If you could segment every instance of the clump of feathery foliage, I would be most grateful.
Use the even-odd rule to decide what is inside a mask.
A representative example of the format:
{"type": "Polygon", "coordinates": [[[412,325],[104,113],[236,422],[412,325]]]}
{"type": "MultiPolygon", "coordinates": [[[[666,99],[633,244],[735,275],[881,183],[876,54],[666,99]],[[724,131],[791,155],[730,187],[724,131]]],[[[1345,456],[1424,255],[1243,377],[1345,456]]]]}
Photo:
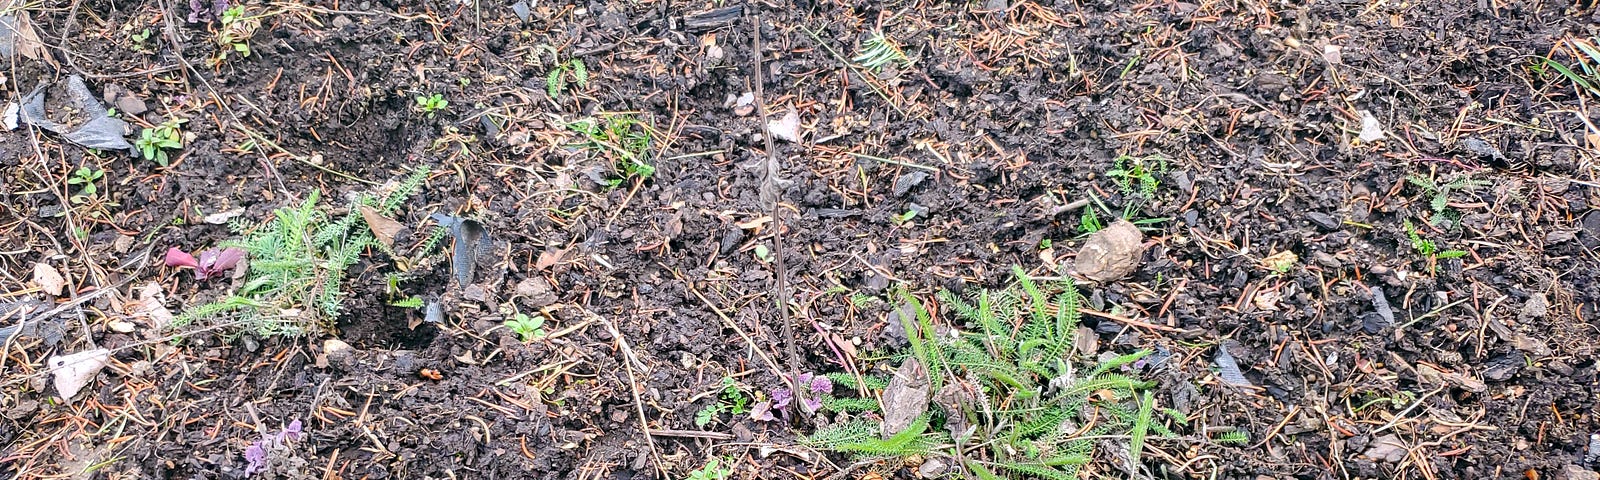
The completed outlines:
{"type": "Polygon", "coordinates": [[[174,320],[171,327],[183,327],[197,321],[229,317],[249,331],[261,336],[284,335],[293,336],[322,331],[330,327],[341,312],[345,295],[341,288],[347,270],[357,263],[362,252],[370,248],[392,255],[390,248],[377,240],[358,210],[364,205],[384,215],[393,215],[406,200],[420,189],[430,171],[424,166],[383,194],[362,193],[345,214],[335,219],[317,208],[321,192],[313,190],[299,206],[279,208],[268,221],[257,224],[235,222],[229,226],[240,238],[223,242],[221,246],[244,249],[248,254],[248,271],[241,286],[221,299],[186,310],[174,320]]]}

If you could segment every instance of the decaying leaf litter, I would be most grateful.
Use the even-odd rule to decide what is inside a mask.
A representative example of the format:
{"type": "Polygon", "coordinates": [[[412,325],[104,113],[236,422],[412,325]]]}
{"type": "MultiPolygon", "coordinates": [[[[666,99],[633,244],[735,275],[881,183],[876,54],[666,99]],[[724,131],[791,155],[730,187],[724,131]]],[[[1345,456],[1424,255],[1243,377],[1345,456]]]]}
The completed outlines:
{"type": "Polygon", "coordinates": [[[0,165],[0,330],[5,339],[0,471],[18,477],[603,477],[622,474],[829,477],[1039,476],[1034,460],[1083,458],[1076,475],[1155,478],[1418,478],[1593,477],[1595,351],[1600,203],[1594,161],[1595,50],[1584,5],[1381,5],[944,3],[628,5],[520,2],[516,5],[83,2],[64,8],[18,7],[4,16],[9,113],[0,165]],[[1097,435],[1087,456],[995,450],[961,436],[1009,415],[982,388],[999,378],[910,359],[911,340],[985,332],[938,298],[1016,287],[1013,265],[1042,282],[1078,279],[1080,323],[1051,337],[1068,361],[1042,368],[1057,382],[1147,351],[1114,372],[1153,387],[1096,391],[1069,421],[1077,440],[1121,411],[1145,428],[1097,435]],[[322,197],[303,217],[329,233],[301,258],[338,259],[333,269],[229,253],[315,194],[322,197]],[[866,458],[808,441],[826,427],[893,416],[895,425],[856,443],[891,458],[866,458]],[[301,338],[258,328],[318,317],[329,324],[301,338]],[[276,300],[201,319],[196,310],[233,298],[276,300]],[[272,271],[305,274],[259,297],[272,271]],[[391,195],[421,171],[411,195],[391,195]]]}

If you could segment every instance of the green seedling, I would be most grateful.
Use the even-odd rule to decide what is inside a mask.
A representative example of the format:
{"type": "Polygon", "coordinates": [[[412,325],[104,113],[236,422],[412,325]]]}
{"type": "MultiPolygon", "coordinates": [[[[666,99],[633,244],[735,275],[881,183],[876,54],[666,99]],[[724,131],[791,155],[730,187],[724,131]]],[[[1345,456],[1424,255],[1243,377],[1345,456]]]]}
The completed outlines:
{"type": "Polygon", "coordinates": [[[606,187],[617,188],[630,179],[644,180],[654,175],[656,169],[649,163],[650,149],[656,132],[651,126],[627,114],[612,114],[587,118],[569,123],[567,127],[581,135],[579,143],[572,145],[593,155],[607,158],[614,169],[615,175],[606,180],[606,187]]]}
{"type": "Polygon", "coordinates": [[[68,185],[77,185],[80,189],[79,195],[84,196],[95,196],[98,190],[96,182],[103,178],[104,174],[103,170],[86,167],[80,167],[74,172],[72,177],[67,180],[68,185]]]}
{"type": "Polygon", "coordinates": [[[769,248],[762,244],[757,244],[753,249],[753,253],[757,259],[764,263],[770,263],[772,259],[772,255],[769,248]]]}
{"type": "Polygon", "coordinates": [[[1085,235],[1094,233],[1104,228],[1103,224],[1096,213],[1093,205],[1085,207],[1083,213],[1080,217],[1080,221],[1078,227],[1079,233],[1085,235]]]}
{"type": "Polygon", "coordinates": [[[419,96],[415,97],[416,102],[420,111],[424,113],[431,119],[436,113],[442,111],[448,107],[449,102],[442,97],[438,92],[427,96],[419,96]]]}
{"type": "Polygon", "coordinates": [[[894,41],[886,37],[882,31],[874,32],[872,36],[862,41],[857,56],[852,59],[856,63],[867,69],[875,72],[890,64],[909,65],[911,61],[894,41]]]}
{"type": "Polygon", "coordinates": [[[224,11],[220,17],[221,27],[217,32],[215,40],[219,48],[218,52],[212,59],[212,66],[220,65],[232,54],[237,54],[241,57],[248,57],[252,54],[249,42],[260,26],[260,18],[248,15],[245,5],[236,5],[224,11]]]}
{"type": "Polygon", "coordinates": [[[164,168],[169,165],[169,156],[166,150],[174,150],[183,148],[181,131],[179,126],[188,120],[182,119],[171,119],[152,128],[142,129],[140,136],[135,142],[135,146],[143,158],[154,161],[164,168]]]}
{"type": "Polygon", "coordinates": [[[710,458],[702,468],[691,471],[687,480],[724,480],[733,474],[732,459],[722,460],[718,458],[710,458]],[[726,468],[722,467],[723,462],[729,465],[726,468]]]}
{"type": "Polygon", "coordinates": [[[1462,250],[1443,250],[1433,241],[1421,236],[1415,227],[1409,220],[1405,220],[1403,225],[1414,251],[1427,259],[1428,266],[1430,273],[1436,273],[1438,260],[1465,257],[1469,253],[1462,250]]]}
{"type": "Polygon", "coordinates": [[[547,75],[547,94],[552,98],[558,98],[567,90],[569,79],[581,88],[588,88],[589,75],[585,63],[580,59],[571,59],[565,62],[558,63],[547,75]]]}
{"type": "Polygon", "coordinates": [[[898,226],[902,226],[914,219],[916,215],[916,210],[908,210],[903,213],[891,216],[891,221],[898,226]]]}
{"type": "Polygon", "coordinates": [[[1124,195],[1141,197],[1145,201],[1151,200],[1159,187],[1159,181],[1158,176],[1165,173],[1168,167],[1166,158],[1158,155],[1139,157],[1121,155],[1114,160],[1113,168],[1105,172],[1124,195]]]}
{"type": "Polygon", "coordinates": [[[721,381],[722,387],[715,402],[697,411],[694,422],[699,427],[704,427],[714,421],[719,414],[726,413],[737,415],[747,413],[750,403],[750,399],[739,387],[737,383],[730,377],[723,377],[721,381]]]}
{"type": "Polygon", "coordinates": [[[1449,209],[1450,194],[1460,191],[1472,191],[1484,186],[1490,185],[1490,182],[1471,178],[1471,173],[1455,176],[1448,181],[1441,182],[1432,177],[1413,174],[1406,177],[1407,181],[1422,190],[1424,197],[1428,199],[1430,207],[1434,215],[1430,219],[1430,224],[1437,225],[1449,218],[1458,217],[1459,214],[1449,209]]]}
{"type": "Polygon", "coordinates": [[[1539,59],[1529,68],[1536,76],[1543,77],[1552,70],[1571,83],[1578,90],[1600,98],[1600,47],[1595,46],[1595,38],[1574,38],[1565,40],[1563,43],[1571,47],[1576,67],[1570,67],[1550,57],[1535,57],[1539,59]]]}
{"type": "Polygon", "coordinates": [[[518,335],[522,342],[527,342],[546,337],[547,335],[543,328],[544,318],[541,316],[530,317],[524,313],[518,312],[512,318],[505,321],[505,326],[518,335]]]}
{"type": "Polygon", "coordinates": [[[412,296],[406,298],[394,301],[389,303],[390,306],[402,308],[421,309],[424,305],[424,300],[420,297],[412,296]]]}
{"type": "Polygon", "coordinates": [[[151,53],[152,51],[146,44],[151,35],[152,31],[148,28],[144,28],[140,32],[136,33],[130,34],[129,39],[131,40],[130,49],[139,53],[151,53]]]}

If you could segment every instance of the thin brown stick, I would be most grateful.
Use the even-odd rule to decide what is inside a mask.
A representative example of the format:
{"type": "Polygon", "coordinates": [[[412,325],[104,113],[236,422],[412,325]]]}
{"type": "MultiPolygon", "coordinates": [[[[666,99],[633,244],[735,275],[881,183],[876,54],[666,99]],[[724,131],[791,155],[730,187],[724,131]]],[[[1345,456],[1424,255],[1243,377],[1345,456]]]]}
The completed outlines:
{"type": "Polygon", "coordinates": [[[775,256],[775,301],[790,364],[788,378],[784,379],[797,399],[804,400],[807,393],[798,384],[800,358],[795,343],[794,329],[788,314],[788,301],[786,285],[786,264],[784,256],[782,197],[778,177],[781,171],[771,133],[766,130],[770,116],[765,102],[762,58],[761,23],[759,15],[750,15],[753,48],[754,78],[754,95],[761,123],[759,127],[763,133],[767,158],[763,187],[772,194],[771,214],[773,219],[773,252],[775,256]]]}

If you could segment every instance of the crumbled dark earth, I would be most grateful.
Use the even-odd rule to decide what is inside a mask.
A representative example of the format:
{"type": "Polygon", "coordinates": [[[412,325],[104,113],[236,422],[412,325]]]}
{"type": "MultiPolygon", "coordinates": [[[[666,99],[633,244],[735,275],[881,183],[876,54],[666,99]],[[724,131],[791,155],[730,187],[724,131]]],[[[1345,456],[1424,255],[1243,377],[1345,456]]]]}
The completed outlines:
{"type": "MultiPolygon", "coordinates": [[[[189,21],[189,2],[77,0],[7,10],[9,62],[0,84],[9,102],[75,74],[137,134],[171,119],[186,119],[168,166],[121,151],[93,150],[26,123],[0,135],[0,330],[6,334],[0,419],[0,475],[12,478],[245,478],[251,446],[299,421],[255,478],[685,478],[712,458],[732,458],[733,478],[917,478],[917,462],[856,462],[797,444],[822,419],[801,416],[790,425],[724,413],[702,427],[694,421],[730,377],[750,393],[780,388],[788,371],[843,371],[829,341],[859,355],[904,344],[891,292],[901,288],[930,301],[935,291],[1005,286],[1014,264],[1039,277],[1073,276],[1084,209],[1130,215],[1143,232],[1143,252],[1129,276],[1083,285],[1088,307],[1132,322],[1085,316],[1100,351],[1161,351],[1140,375],[1158,382],[1157,399],[1192,419],[1182,434],[1233,426],[1250,434],[1244,444],[1150,440],[1146,471],[1158,478],[1597,478],[1597,350],[1600,340],[1600,130],[1587,107],[1600,99],[1581,80],[1599,14],[1586,2],[935,2],[244,2],[260,26],[246,37],[250,52],[216,61],[222,20],[189,21]],[[329,215],[342,215],[350,197],[424,168],[433,173],[394,219],[412,230],[398,245],[418,245],[439,213],[479,220],[489,236],[470,286],[458,284],[449,259],[421,264],[392,288],[393,258],[371,250],[347,273],[338,324],[306,337],[261,336],[231,328],[155,330],[122,308],[152,283],[175,313],[220,297],[230,286],[162,265],[162,251],[209,248],[234,236],[227,222],[260,222],[320,189],[329,215]],[[625,114],[649,126],[648,175],[630,174],[581,142],[568,123],[625,114]],[[68,402],[50,381],[48,357],[110,348],[111,362],[68,402]],[[1160,159],[1148,202],[1118,185],[1118,158],[1160,159]],[[852,60],[876,31],[895,41],[910,61],[871,70],[852,60]],[[501,324],[513,311],[545,318],[546,338],[525,342],[501,324]],[[424,322],[424,309],[390,306],[389,288],[441,303],[443,322],[424,322]],[[800,141],[762,138],[792,108],[800,141]],[[70,179],[81,166],[104,172],[91,199],[70,179]],[[62,274],[66,290],[53,296],[34,273],[39,262],[62,274]],[[449,105],[429,113],[416,98],[438,93],[449,105]],[[776,310],[781,262],[790,315],[776,310]],[[1438,248],[1431,257],[1414,243],[1407,226],[1438,248]],[[781,190],[778,222],[762,191],[781,190]],[[1425,189],[1461,177],[1481,185],[1425,189]],[[770,152],[783,182],[763,175],[770,152]]],[[[1101,465],[1083,478],[1125,478],[1128,472],[1101,465]]]]}

